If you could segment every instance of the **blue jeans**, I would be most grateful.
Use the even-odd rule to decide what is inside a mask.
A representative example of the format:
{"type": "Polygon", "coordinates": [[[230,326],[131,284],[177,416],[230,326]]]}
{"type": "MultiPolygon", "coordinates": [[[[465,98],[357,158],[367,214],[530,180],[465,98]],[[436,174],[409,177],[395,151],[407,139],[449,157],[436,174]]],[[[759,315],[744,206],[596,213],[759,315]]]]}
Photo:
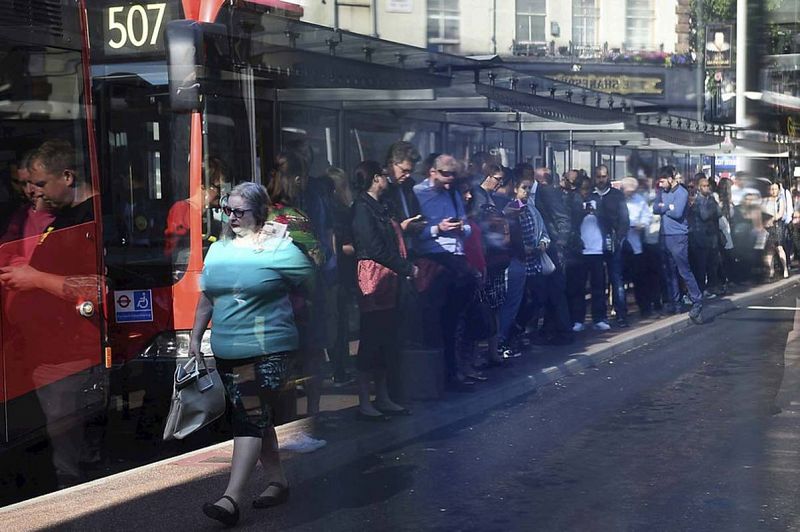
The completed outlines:
{"type": "Polygon", "coordinates": [[[670,302],[678,308],[680,303],[680,293],[678,283],[678,275],[686,285],[692,304],[697,305],[702,304],[702,295],[690,267],[688,257],[688,235],[682,235],[662,235],[661,240],[665,251],[664,255],[665,261],[665,274],[669,294],[670,302]]]}
{"type": "Polygon", "coordinates": [[[603,256],[607,270],[612,292],[612,299],[617,319],[627,319],[627,306],[623,276],[623,246],[619,245],[613,253],[605,252],[603,256]]]}
{"type": "Polygon", "coordinates": [[[499,310],[499,318],[498,341],[502,345],[509,337],[512,326],[515,322],[516,317],[522,303],[525,294],[526,274],[526,268],[524,263],[513,257],[507,271],[507,289],[506,298],[499,310]]]}

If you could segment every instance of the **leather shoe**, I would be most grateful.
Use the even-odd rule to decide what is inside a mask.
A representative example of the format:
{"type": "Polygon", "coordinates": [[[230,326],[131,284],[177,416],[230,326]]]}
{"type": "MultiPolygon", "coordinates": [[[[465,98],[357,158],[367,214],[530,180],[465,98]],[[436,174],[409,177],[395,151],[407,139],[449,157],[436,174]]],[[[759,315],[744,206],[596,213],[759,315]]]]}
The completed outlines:
{"type": "Polygon", "coordinates": [[[270,508],[285,503],[288,499],[290,490],[289,487],[276,482],[270,482],[266,487],[275,487],[279,489],[277,495],[262,495],[255,499],[252,503],[253,508],[259,509],[270,508]]]}
{"type": "Polygon", "coordinates": [[[384,413],[380,415],[372,415],[366,414],[360,410],[357,410],[357,418],[363,421],[376,422],[387,422],[391,420],[391,417],[390,417],[384,413]]]}
{"type": "Polygon", "coordinates": [[[398,410],[387,409],[374,405],[376,409],[387,416],[408,416],[412,415],[412,411],[410,409],[403,407],[398,410]]]}
{"type": "Polygon", "coordinates": [[[466,393],[474,393],[475,391],[474,382],[468,382],[455,379],[446,382],[446,390],[451,392],[466,393]]]}
{"type": "Polygon", "coordinates": [[[470,380],[476,382],[485,382],[489,380],[488,377],[487,377],[480,373],[476,372],[476,373],[465,374],[465,378],[468,382],[470,380]]]}
{"type": "Polygon", "coordinates": [[[237,524],[240,515],[238,505],[232,497],[224,495],[220,498],[226,499],[230,502],[233,508],[233,513],[224,508],[216,504],[206,503],[202,506],[203,513],[210,518],[218,521],[226,526],[231,527],[237,524]]]}

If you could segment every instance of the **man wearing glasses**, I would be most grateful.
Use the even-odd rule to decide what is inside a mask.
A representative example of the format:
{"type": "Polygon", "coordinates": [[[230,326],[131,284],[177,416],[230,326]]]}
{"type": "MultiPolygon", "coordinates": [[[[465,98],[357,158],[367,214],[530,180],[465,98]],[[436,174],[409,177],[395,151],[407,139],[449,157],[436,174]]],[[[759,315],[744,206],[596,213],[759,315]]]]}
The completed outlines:
{"type": "Polygon", "coordinates": [[[414,182],[411,176],[416,164],[420,159],[419,153],[413,144],[405,141],[399,141],[392,144],[389,149],[386,160],[386,169],[389,179],[389,187],[384,194],[385,200],[390,206],[395,217],[400,222],[405,235],[406,246],[409,251],[413,250],[414,244],[414,237],[421,231],[424,226],[420,216],[420,206],[414,191],[414,182]]]}
{"type": "Polygon", "coordinates": [[[451,155],[443,154],[435,159],[427,180],[415,186],[414,190],[420,205],[425,224],[416,241],[416,248],[419,255],[440,265],[445,271],[436,277],[431,292],[444,295],[439,314],[439,324],[443,340],[448,390],[453,391],[473,391],[457,370],[455,347],[457,328],[473,295],[476,281],[468,266],[464,252],[464,240],[471,234],[472,228],[466,221],[466,212],[460,195],[453,186],[459,166],[457,162],[451,155]]]}

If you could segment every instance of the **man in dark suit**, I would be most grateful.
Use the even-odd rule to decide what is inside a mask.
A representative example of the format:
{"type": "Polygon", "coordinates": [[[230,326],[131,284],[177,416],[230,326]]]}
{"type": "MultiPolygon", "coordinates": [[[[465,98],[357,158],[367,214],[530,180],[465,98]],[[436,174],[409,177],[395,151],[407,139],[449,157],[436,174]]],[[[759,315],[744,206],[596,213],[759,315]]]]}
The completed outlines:
{"type": "Polygon", "coordinates": [[[623,278],[623,243],[628,233],[629,225],[629,215],[626,201],[622,190],[611,187],[608,166],[600,164],[595,170],[595,189],[590,197],[598,205],[597,214],[603,236],[603,254],[609,279],[612,286],[613,302],[617,319],[616,323],[617,327],[624,328],[628,327],[626,297],[623,278]]]}
{"type": "Polygon", "coordinates": [[[403,230],[406,247],[410,255],[414,255],[415,236],[421,232],[425,224],[421,216],[420,204],[413,190],[415,184],[411,176],[416,164],[420,159],[419,153],[414,145],[406,141],[397,141],[390,146],[386,159],[385,168],[389,177],[389,187],[384,194],[384,201],[388,203],[393,214],[400,223],[403,230]]]}

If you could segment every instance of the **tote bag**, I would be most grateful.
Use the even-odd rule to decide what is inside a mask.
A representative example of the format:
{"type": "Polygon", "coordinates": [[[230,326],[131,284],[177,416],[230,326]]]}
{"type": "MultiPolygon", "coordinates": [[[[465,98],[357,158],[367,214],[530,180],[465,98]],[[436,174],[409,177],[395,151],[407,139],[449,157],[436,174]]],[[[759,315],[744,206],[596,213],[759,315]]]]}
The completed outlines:
{"type": "Polygon", "coordinates": [[[182,439],[219,418],[225,411],[226,405],[224,388],[218,372],[213,368],[207,368],[203,362],[199,367],[195,358],[191,357],[189,361],[184,364],[178,363],[174,376],[173,396],[163,436],[163,440],[182,439]]]}

